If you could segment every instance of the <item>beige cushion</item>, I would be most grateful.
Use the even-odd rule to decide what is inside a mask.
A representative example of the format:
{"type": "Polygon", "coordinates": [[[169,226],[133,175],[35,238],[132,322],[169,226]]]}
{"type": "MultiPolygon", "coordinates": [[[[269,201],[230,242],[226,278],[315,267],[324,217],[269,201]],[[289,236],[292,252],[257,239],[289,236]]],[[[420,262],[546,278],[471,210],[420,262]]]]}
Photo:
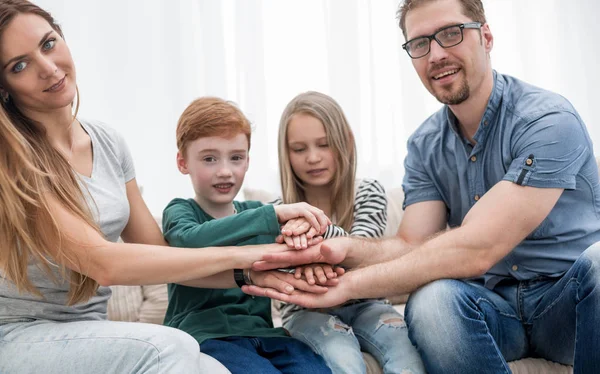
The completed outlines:
{"type": "Polygon", "coordinates": [[[158,285],[142,286],[143,301],[140,307],[139,318],[140,322],[159,324],[163,323],[168,303],[168,299],[167,286],[164,284],[158,285]]]}
{"type": "Polygon", "coordinates": [[[110,320],[130,322],[135,322],[139,321],[140,309],[143,301],[142,288],[139,286],[111,286],[112,296],[109,300],[107,309],[108,319],[110,320]]]}

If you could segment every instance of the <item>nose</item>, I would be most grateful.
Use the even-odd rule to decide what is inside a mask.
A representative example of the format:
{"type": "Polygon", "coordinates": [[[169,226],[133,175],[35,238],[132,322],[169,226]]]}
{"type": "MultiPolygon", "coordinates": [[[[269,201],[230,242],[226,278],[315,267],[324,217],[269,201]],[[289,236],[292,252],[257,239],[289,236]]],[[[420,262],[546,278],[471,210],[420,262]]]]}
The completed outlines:
{"type": "Polygon", "coordinates": [[[232,172],[229,164],[225,162],[219,168],[217,172],[217,177],[223,178],[230,177],[232,174],[232,172]]]}
{"type": "Polygon", "coordinates": [[[50,78],[55,75],[55,74],[58,70],[58,68],[52,59],[46,56],[40,56],[38,61],[39,67],[39,74],[42,79],[46,79],[50,78]]]}
{"type": "Polygon", "coordinates": [[[318,149],[313,149],[311,148],[308,153],[307,156],[307,162],[310,164],[315,164],[321,161],[322,158],[320,153],[318,149]]]}
{"type": "Polygon", "coordinates": [[[434,39],[430,41],[430,53],[428,54],[428,58],[430,63],[435,63],[442,60],[446,59],[448,55],[446,48],[444,48],[437,42],[438,41],[434,39]]]}

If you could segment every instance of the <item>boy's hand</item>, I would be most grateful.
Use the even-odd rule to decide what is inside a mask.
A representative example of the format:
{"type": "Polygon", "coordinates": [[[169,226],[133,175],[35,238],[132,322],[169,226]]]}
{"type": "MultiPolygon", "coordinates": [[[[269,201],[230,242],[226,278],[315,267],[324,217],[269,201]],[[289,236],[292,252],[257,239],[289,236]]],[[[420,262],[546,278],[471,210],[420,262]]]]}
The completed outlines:
{"type": "Polygon", "coordinates": [[[335,286],[339,283],[339,279],[331,279],[327,282],[325,282],[320,285],[310,284],[304,279],[296,279],[293,274],[282,272],[276,270],[263,272],[251,270],[250,277],[252,281],[253,285],[263,288],[268,288],[276,290],[281,293],[290,294],[296,290],[298,290],[310,293],[325,293],[328,289],[324,286],[335,286]]]}
{"type": "Polygon", "coordinates": [[[290,220],[295,219],[303,216],[308,222],[320,235],[324,234],[327,227],[331,222],[321,209],[312,206],[304,202],[299,202],[301,203],[287,204],[274,206],[275,212],[280,223],[286,223],[290,220]]]}
{"type": "Polygon", "coordinates": [[[335,279],[345,273],[345,269],[341,267],[337,266],[333,266],[329,264],[311,264],[297,267],[294,273],[294,277],[297,279],[301,279],[303,275],[309,285],[319,284],[323,285],[327,284],[329,280],[335,279]]]}
{"type": "Polygon", "coordinates": [[[282,226],[281,231],[282,235],[293,236],[297,236],[303,234],[305,234],[307,238],[311,238],[319,234],[320,234],[319,230],[311,225],[305,217],[299,217],[301,218],[292,219],[288,221],[282,226]]]}

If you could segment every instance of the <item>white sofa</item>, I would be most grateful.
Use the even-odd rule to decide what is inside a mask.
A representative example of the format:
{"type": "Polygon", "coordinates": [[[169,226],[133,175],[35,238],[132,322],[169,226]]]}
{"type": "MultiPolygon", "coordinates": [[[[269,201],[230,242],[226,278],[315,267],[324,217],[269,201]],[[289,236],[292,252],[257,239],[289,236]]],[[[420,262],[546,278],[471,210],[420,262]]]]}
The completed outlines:
{"type": "MultiPolygon", "coordinates": [[[[167,305],[167,296],[166,285],[155,285],[151,286],[113,286],[113,296],[109,302],[108,309],[108,318],[112,320],[153,323],[162,324],[167,305]]],[[[514,374],[572,374],[572,367],[562,365],[539,358],[527,358],[511,362],[509,365],[514,374]]],[[[403,212],[402,208],[403,196],[401,188],[395,188],[388,191],[388,226],[385,235],[389,236],[394,234],[401,221],[403,212]]],[[[270,201],[274,197],[265,191],[246,188],[243,193],[246,199],[251,200],[270,201]]],[[[364,354],[368,374],[378,374],[383,373],[374,358],[368,354],[364,354]]],[[[405,305],[401,303],[407,298],[400,296],[391,299],[396,302],[395,307],[402,312],[405,305]]],[[[275,326],[281,326],[281,320],[278,314],[274,309],[273,318],[275,326]]]]}

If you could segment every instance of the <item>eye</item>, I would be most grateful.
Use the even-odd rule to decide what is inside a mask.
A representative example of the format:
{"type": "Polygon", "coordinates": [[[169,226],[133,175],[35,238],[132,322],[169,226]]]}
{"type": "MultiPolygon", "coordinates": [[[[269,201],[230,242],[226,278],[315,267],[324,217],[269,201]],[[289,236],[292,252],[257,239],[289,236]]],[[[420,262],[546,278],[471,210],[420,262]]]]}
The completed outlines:
{"type": "Polygon", "coordinates": [[[329,147],[328,143],[326,143],[318,145],[320,148],[327,148],[329,147]]]}
{"type": "Polygon", "coordinates": [[[21,62],[16,63],[11,70],[14,73],[18,73],[22,71],[26,68],[27,64],[27,63],[23,61],[19,61],[21,62]]]}
{"type": "Polygon", "coordinates": [[[212,163],[217,161],[217,159],[213,156],[207,156],[203,158],[203,161],[208,163],[212,163]]]}
{"type": "Polygon", "coordinates": [[[53,39],[49,39],[42,45],[42,49],[45,50],[49,50],[55,47],[56,39],[52,38],[53,39]]]}
{"type": "Polygon", "coordinates": [[[246,158],[242,155],[235,155],[231,157],[231,160],[234,161],[241,161],[245,159],[246,158]]]}
{"type": "Polygon", "coordinates": [[[295,153],[299,153],[303,152],[306,148],[292,148],[291,151],[295,153]]]}

